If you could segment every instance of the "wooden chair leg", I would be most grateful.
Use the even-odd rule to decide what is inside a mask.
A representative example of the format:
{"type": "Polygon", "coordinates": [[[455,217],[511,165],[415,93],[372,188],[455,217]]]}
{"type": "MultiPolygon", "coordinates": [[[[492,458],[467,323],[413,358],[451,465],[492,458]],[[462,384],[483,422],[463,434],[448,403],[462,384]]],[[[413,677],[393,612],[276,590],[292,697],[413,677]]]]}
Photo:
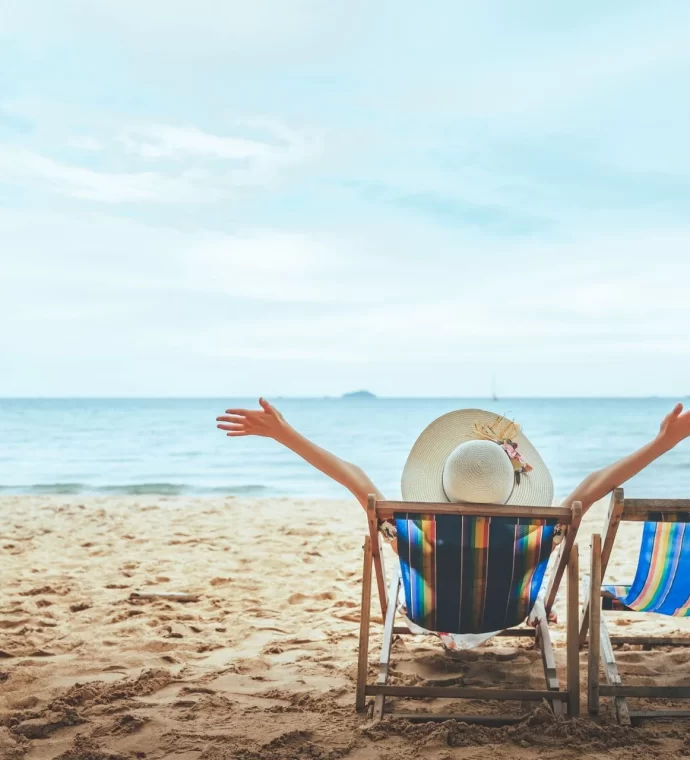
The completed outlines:
{"type": "Polygon", "coordinates": [[[601,619],[601,537],[598,533],[592,535],[590,580],[588,614],[589,638],[588,663],[588,711],[590,715],[595,716],[599,714],[600,704],[599,683],[601,619]]]}
{"type": "Polygon", "coordinates": [[[356,694],[356,710],[362,712],[366,707],[366,682],[367,678],[370,623],[373,561],[370,535],[366,536],[364,546],[364,558],[362,582],[362,594],[360,614],[360,624],[357,681],[356,694]]]}
{"type": "MultiPolygon", "coordinates": [[[[624,509],[624,490],[618,487],[612,493],[604,529],[601,556],[601,576],[603,580],[608,564],[624,509]]],[[[579,646],[583,647],[586,639],[589,626],[589,597],[587,596],[584,600],[580,622],[579,646]]]]}
{"type": "MultiPolygon", "coordinates": [[[[398,600],[400,585],[400,579],[399,568],[396,566],[391,579],[388,596],[388,604],[384,627],[383,643],[379,665],[379,672],[376,685],[386,686],[387,682],[392,644],[394,623],[398,600]]],[[[385,705],[385,695],[377,694],[375,698],[373,716],[374,723],[380,721],[383,717],[385,705]]]]}
{"type": "Polygon", "coordinates": [[[572,547],[568,564],[567,615],[567,678],[568,700],[568,714],[570,718],[579,716],[580,706],[579,648],[579,635],[579,565],[578,546],[576,542],[572,547]]]}
{"type": "Polygon", "coordinates": [[[387,610],[386,587],[385,567],[383,561],[381,549],[382,545],[380,533],[378,530],[378,520],[376,516],[376,497],[371,494],[368,498],[367,515],[373,560],[376,578],[377,587],[381,609],[382,618],[385,619],[387,610]]]}
{"type": "Polygon", "coordinates": [[[590,597],[589,596],[588,589],[584,587],[583,591],[584,601],[580,616],[578,644],[580,649],[583,648],[587,640],[589,625],[590,597]]]}
{"type": "MultiPolygon", "coordinates": [[[[547,621],[544,619],[540,619],[538,625],[538,642],[540,647],[545,678],[547,689],[557,692],[560,690],[557,674],[555,658],[554,652],[547,621]]],[[[566,714],[567,701],[555,698],[552,702],[552,708],[555,716],[561,717],[566,714]]]]}
{"type": "MultiPolygon", "coordinates": [[[[603,614],[600,621],[600,640],[602,659],[604,669],[607,681],[609,685],[618,686],[622,685],[621,679],[618,672],[612,644],[603,614]]],[[[626,699],[623,697],[614,697],[614,707],[617,719],[620,724],[624,726],[631,726],[631,719],[626,699]]]]}

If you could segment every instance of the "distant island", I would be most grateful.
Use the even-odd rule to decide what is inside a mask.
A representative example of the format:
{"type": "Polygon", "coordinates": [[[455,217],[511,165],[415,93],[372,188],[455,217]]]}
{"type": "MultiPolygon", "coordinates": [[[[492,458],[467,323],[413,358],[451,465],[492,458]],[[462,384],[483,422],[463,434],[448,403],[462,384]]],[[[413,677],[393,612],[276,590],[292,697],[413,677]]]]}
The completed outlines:
{"type": "Polygon", "coordinates": [[[361,391],[352,392],[343,394],[341,398],[344,399],[375,399],[376,395],[366,390],[359,390],[361,391]]]}

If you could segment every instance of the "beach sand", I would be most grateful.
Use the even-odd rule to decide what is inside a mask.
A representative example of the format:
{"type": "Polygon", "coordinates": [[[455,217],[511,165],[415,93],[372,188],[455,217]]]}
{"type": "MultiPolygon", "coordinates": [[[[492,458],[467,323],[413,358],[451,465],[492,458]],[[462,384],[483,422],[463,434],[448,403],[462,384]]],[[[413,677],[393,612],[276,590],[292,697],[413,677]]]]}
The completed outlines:
{"type": "MultiPolygon", "coordinates": [[[[495,730],[455,723],[418,725],[388,720],[374,729],[354,709],[364,514],[354,502],[265,499],[30,497],[0,498],[0,758],[11,760],[103,760],[175,758],[182,760],[245,760],[434,758],[640,757],[671,758],[690,753],[687,723],[669,721],[626,730],[614,725],[608,700],[603,700],[603,723],[554,721],[543,707],[521,725],[495,730]],[[135,600],[129,596],[134,591],[198,593],[198,601],[135,600]]],[[[539,653],[522,640],[499,638],[456,659],[447,656],[433,637],[406,638],[393,646],[393,684],[457,680],[469,685],[511,684],[543,688],[539,653]]],[[[630,647],[616,655],[626,683],[685,684],[690,683],[690,648],[646,652],[630,647]]],[[[641,525],[622,525],[608,578],[617,583],[633,580],[641,525]]],[[[579,538],[582,573],[588,569],[590,533],[603,525],[604,506],[598,505],[588,513],[579,538]]],[[[690,631],[690,621],[641,615],[633,632],[690,631]]],[[[554,632],[557,660],[564,676],[564,585],[554,632]]],[[[615,632],[631,631],[632,615],[610,613],[615,632]]],[[[371,644],[371,662],[379,652],[380,627],[376,625],[371,644]]],[[[445,709],[497,710],[495,706],[454,704],[445,709]]],[[[583,714],[586,709],[583,653],[583,714]]]]}

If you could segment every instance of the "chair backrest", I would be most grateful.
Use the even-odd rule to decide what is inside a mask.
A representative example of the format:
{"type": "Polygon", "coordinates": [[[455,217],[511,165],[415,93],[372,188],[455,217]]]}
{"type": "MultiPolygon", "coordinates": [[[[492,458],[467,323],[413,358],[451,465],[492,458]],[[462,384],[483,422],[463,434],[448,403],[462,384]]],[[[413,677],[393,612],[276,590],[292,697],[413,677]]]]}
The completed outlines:
{"type": "MultiPolygon", "coordinates": [[[[621,521],[643,521],[644,525],[635,579],[629,588],[616,587],[620,601],[627,607],[635,611],[654,612],[667,615],[684,617],[690,615],[690,500],[624,499],[622,488],[617,490],[618,508],[621,521]]],[[[615,523],[610,513],[605,535],[615,531],[615,523]]]]}
{"type": "Polygon", "coordinates": [[[530,507],[478,504],[438,504],[403,502],[376,502],[374,510],[376,521],[394,519],[396,526],[399,558],[407,615],[416,624],[429,630],[453,633],[485,633],[518,625],[527,617],[540,591],[555,539],[568,539],[571,547],[575,535],[567,535],[574,522],[579,523],[580,508],[530,507]]]}

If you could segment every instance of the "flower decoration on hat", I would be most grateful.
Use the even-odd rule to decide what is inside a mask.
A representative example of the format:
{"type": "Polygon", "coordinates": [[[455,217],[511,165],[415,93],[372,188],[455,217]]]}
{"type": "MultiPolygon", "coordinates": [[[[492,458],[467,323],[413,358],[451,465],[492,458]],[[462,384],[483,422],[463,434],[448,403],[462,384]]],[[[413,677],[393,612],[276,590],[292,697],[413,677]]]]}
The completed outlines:
{"type": "Polygon", "coordinates": [[[533,468],[525,460],[518,450],[518,445],[515,440],[520,432],[520,427],[516,423],[498,416],[492,424],[486,424],[474,423],[474,433],[479,440],[489,440],[500,446],[510,458],[514,473],[516,485],[520,485],[522,475],[530,472],[533,468]]]}

